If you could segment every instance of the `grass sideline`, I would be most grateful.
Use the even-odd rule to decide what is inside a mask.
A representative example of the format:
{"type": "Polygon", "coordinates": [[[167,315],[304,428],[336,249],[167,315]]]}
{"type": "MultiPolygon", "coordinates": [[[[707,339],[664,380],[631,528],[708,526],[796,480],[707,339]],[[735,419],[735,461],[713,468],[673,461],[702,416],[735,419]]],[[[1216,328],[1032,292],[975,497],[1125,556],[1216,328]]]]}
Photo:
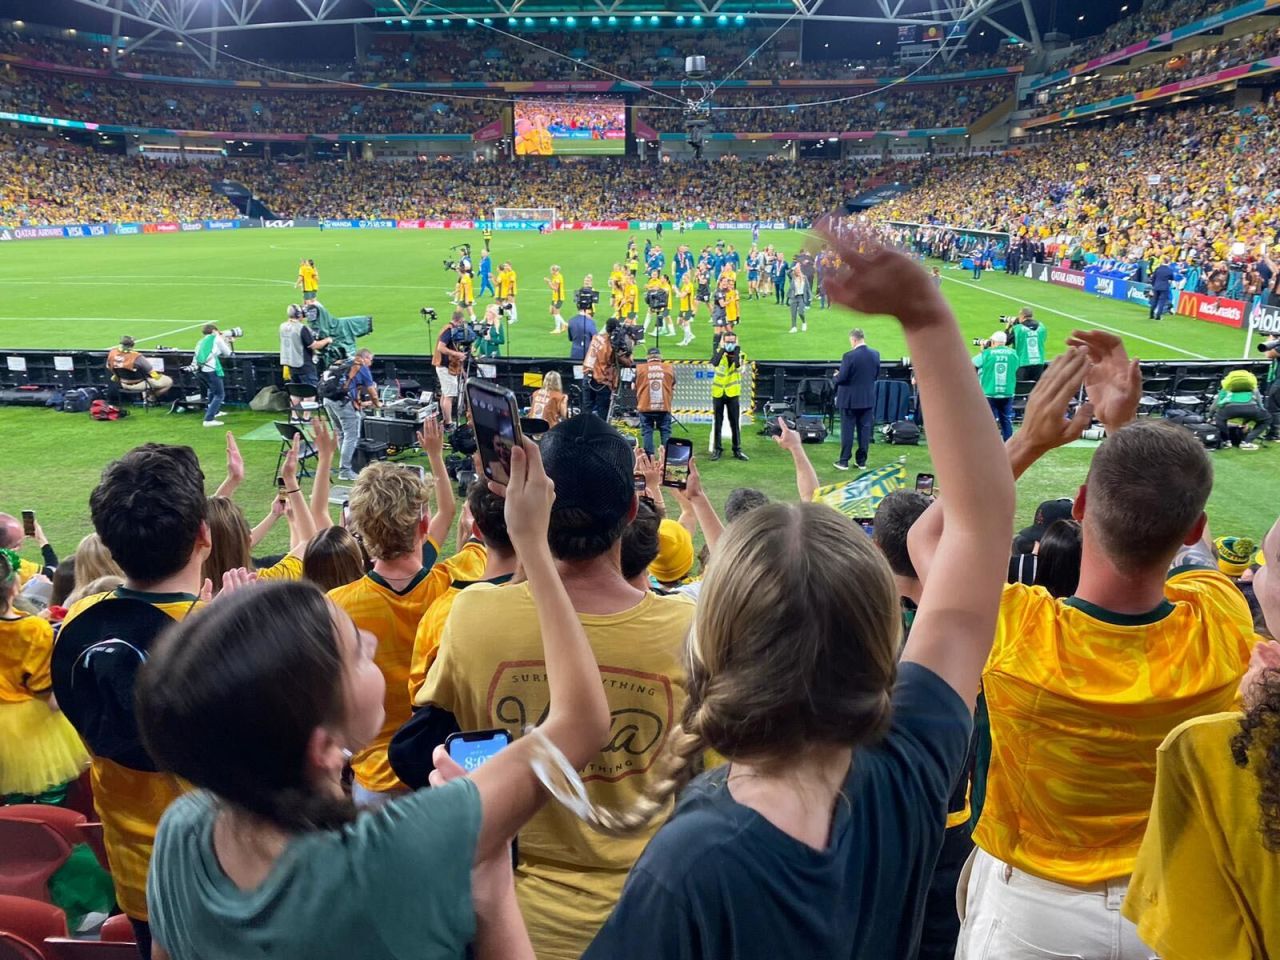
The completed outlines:
{"type": "MultiPolygon", "coordinates": [[[[59,556],[70,556],[81,537],[92,531],[87,499],[106,463],[138,444],[149,441],[191,445],[197,451],[205,470],[208,492],[214,492],[224,473],[225,430],[204,429],[195,415],[169,415],[163,412],[137,413],[120,422],[100,423],[80,415],[26,408],[0,407],[0,432],[6,439],[6,456],[0,460],[0,511],[17,515],[21,509],[35,509],[59,556]]],[[[1259,484],[1274,472],[1274,444],[1256,452],[1225,450],[1212,454],[1216,477],[1208,512],[1214,535],[1247,535],[1260,539],[1275,519],[1276,509],[1259,484]]],[[[770,440],[757,434],[758,427],[744,428],[744,449],[752,459],[746,464],[727,458],[713,464],[705,456],[709,427],[696,425],[690,429],[700,470],[713,502],[720,508],[729,492],[739,486],[754,486],[781,500],[796,497],[791,459],[770,440]]],[[[1083,481],[1095,444],[1081,442],[1056,451],[1034,466],[1018,484],[1017,527],[1029,524],[1038,503],[1046,499],[1073,495],[1083,481]]],[[[266,514],[274,494],[273,475],[278,447],[274,442],[244,441],[239,444],[246,463],[247,479],[235,496],[253,526],[266,514]]],[[[933,472],[927,447],[872,445],[871,467],[904,457],[908,484],[918,472],[933,472]]],[[[824,444],[806,446],[823,484],[851,478],[831,466],[839,451],[834,436],[824,444]]],[[[227,427],[240,439],[270,421],[270,416],[236,409],[227,412],[227,427]]],[[[257,552],[262,555],[287,549],[287,528],[282,520],[257,552]]],[[[36,560],[39,551],[28,542],[21,553],[36,560]]],[[[668,497],[668,507],[674,514],[679,507],[668,497]]]]}
{"type": "MultiPolygon", "coordinates": [[[[459,243],[470,242],[477,258],[482,245],[478,231],[253,229],[212,233],[27,241],[6,244],[0,268],[0,350],[6,347],[106,349],[128,332],[146,349],[162,346],[193,349],[205,321],[246,329],[238,349],[275,352],[286,305],[301,298],[293,285],[300,257],[314,258],[321,278],[320,299],[336,315],[373,314],[376,330],[361,342],[377,352],[424,355],[433,347],[418,308],[433,305],[447,319],[454,276],[441,267],[459,243]]],[[[967,272],[946,268],[944,288],[967,338],[987,337],[997,328],[998,318],[1028,303],[1049,330],[1049,355],[1062,351],[1065,335],[1078,326],[1098,326],[1123,335],[1132,355],[1147,359],[1229,358],[1241,356],[1244,332],[1179,316],[1151,322],[1141,306],[1083,295],[1076,291],[989,271],[976,284],[967,272]]],[[[519,231],[498,231],[493,238],[493,262],[510,259],[519,276],[519,321],[509,331],[509,349],[517,356],[568,356],[567,339],[550,335],[549,293],[543,281],[552,262],[560,264],[572,291],[589,271],[603,290],[613,262],[623,260],[627,236],[620,232],[564,232],[548,235],[519,231]]],[[[897,323],[888,318],[854,318],[841,310],[810,310],[808,333],[789,335],[789,312],[769,300],[743,302],[740,332],[745,355],[759,359],[836,360],[847,347],[847,330],[855,322],[866,329],[870,343],[887,359],[903,356],[906,346],[897,323]]],[[[667,230],[662,239],[669,260],[682,238],[695,249],[722,238],[745,255],[751,243],[748,231],[690,231],[681,236],[667,230]]],[[[671,358],[700,359],[710,355],[711,333],[705,309],[699,314],[694,345],[682,349],[665,342],[664,350],[671,358]]],[[[804,232],[762,230],[761,245],[772,243],[791,256],[808,240],[804,232]]],[[[652,233],[631,232],[641,245],[652,233]]],[[[739,278],[745,296],[745,269],[739,278]]]]}

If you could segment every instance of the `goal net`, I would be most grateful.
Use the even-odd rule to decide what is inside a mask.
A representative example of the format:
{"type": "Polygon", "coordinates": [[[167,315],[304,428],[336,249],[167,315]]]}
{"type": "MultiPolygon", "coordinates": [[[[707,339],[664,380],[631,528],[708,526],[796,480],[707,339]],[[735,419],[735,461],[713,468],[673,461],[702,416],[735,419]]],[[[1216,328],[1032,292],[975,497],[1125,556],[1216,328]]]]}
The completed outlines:
{"type": "Polygon", "coordinates": [[[521,208],[495,207],[493,213],[494,223],[521,221],[547,224],[550,228],[554,229],[558,223],[556,208],[521,208]]]}

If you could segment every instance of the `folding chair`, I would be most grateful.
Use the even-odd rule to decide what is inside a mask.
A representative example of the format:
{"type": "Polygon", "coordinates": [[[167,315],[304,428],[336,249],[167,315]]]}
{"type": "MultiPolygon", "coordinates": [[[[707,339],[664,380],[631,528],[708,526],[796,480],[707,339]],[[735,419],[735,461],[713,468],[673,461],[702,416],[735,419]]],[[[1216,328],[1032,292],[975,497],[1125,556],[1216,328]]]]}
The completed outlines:
{"type": "Polygon", "coordinates": [[[286,390],[291,399],[296,399],[300,401],[295,408],[291,403],[291,408],[311,417],[318,415],[328,420],[327,410],[319,400],[317,387],[311,384],[296,382],[288,382],[286,386],[286,390]]]}
{"type": "Polygon", "coordinates": [[[1173,386],[1174,380],[1171,376],[1145,378],[1142,388],[1142,394],[1139,400],[1138,411],[1139,416],[1161,416],[1170,403],[1170,392],[1173,386]]]}
{"type": "Polygon", "coordinates": [[[300,437],[299,450],[299,478],[313,477],[314,473],[306,467],[306,462],[317,458],[317,452],[313,442],[301,426],[287,422],[273,421],[274,425],[281,438],[281,445],[279,450],[275,475],[279,476],[282,464],[291,450],[294,437],[300,437]]]}

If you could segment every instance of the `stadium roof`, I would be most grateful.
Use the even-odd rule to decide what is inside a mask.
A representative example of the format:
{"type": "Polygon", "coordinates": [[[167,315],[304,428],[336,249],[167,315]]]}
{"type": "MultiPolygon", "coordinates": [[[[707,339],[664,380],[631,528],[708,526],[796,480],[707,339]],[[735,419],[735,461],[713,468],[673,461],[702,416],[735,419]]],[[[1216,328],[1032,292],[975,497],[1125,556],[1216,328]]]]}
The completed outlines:
{"type": "Polygon", "coordinates": [[[581,20],[594,15],[638,15],[668,27],[677,16],[711,18],[711,23],[765,21],[810,20],[909,25],[948,25],[963,21],[965,26],[1004,11],[1016,11],[1019,25],[1036,30],[1033,0],[589,0],[577,3],[560,0],[74,0],[111,17],[122,33],[137,34],[141,26],[162,33],[195,35],[310,25],[385,25],[387,20],[413,22],[444,16],[505,17],[518,12],[521,18],[575,17],[581,20]]]}

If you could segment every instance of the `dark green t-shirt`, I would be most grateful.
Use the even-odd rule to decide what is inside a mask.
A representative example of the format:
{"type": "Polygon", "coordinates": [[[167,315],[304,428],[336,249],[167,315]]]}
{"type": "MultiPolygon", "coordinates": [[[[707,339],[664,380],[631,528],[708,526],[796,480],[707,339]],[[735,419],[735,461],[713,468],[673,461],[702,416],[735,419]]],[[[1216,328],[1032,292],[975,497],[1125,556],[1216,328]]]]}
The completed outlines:
{"type": "Polygon", "coordinates": [[[480,797],[472,781],[460,779],[442,788],[419,791],[391,801],[340,830],[317,831],[292,840],[262,885],[244,892],[225,875],[211,844],[218,803],[207,791],[188,794],[171,804],[161,820],[150,868],[147,895],[153,937],[176,960],[252,960],[287,957],[308,960],[459,960],[475,935],[470,876],[481,819],[480,797]]]}
{"type": "Polygon", "coordinates": [[[727,765],[697,778],[686,792],[669,822],[656,834],[629,875],[621,899],[582,960],[776,960],[786,958],[883,960],[915,956],[927,891],[944,834],[949,796],[967,758],[972,719],[960,697],[937,675],[916,663],[903,663],[893,695],[894,716],[890,732],[877,747],[856,750],[843,793],[848,802],[836,801],[829,848],[818,851],[786,834],[750,808],[736,803],[726,785],[727,765]]]}

